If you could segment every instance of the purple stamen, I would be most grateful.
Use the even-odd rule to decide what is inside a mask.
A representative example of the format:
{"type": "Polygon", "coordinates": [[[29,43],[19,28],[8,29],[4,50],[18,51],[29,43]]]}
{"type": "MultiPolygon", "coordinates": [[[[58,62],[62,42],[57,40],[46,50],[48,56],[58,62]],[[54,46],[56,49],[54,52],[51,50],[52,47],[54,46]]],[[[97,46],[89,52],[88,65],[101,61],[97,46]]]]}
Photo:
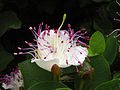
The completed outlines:
{"type": "Polygon", "coordinates": [[[116,38],[120,36],[120,34],[116,35],[118,36],[113,36],[116,38]]]}
{"type": "Polygon", "coordinates": [[[112,35],[114,33],[118,31],[120,31],[120,29],[117,29],[115,30],[108,35],[106,36],[108,37],[112,35]]]}
{"type": "Polygon", "coordinates": [[[120,3],[116,0],[116,2],[120,7],[120,3]]]}

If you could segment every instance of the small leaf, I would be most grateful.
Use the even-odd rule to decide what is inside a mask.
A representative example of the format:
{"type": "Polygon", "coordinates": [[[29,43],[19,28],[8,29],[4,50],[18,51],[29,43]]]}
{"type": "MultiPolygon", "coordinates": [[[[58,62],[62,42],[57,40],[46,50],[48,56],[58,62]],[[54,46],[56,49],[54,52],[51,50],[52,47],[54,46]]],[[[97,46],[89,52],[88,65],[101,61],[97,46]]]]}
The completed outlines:
{"type": "Polygon", "coordinates": [[[96,55],[98,55],[104,52],[105,48],[105,41],[104,37],[102,33],[98,31],[97,31],[91,36],[90,40],[91,38],[90,43],[89,41],[91,51],[96,55]]]}
{"type": "Polygon", "coordinates": [[[114,80],[112,80],[101,84],[96,87],[95,90],[120,90],[120,80],[118,79],[114,80]]]}
{"type": "Polygon", "coordinates": [[[21,27],[21,22],[18,18],[14,12],[10,11],[7,11],[0,14],[0,38],[9,28],[18,29],[21,27]]]}
{"type": "MultiPolygon", "coordinates": [[[[56,90],[57,88],[67,88],[67,86],[61,83],[57,82],[39,82],[33,85],[28,89],[26,90],[56,90]]],[[[69,89],[67,89],[67,90],[71,90],[69,89]]],[[[66,90],[64,89],[62,89],[64,90],[66,90]]],[[[60,89],[58,89],[58,90],[59,90],[60,89]]]]}
{"type": "Polygon", "coordinates": [[[13,54],[12,56],[9,52],[2,50],[0,52],[0,71],[4,70],[10,62],[14,59],[13,54]]]}
{"type": "Polygon", "coordinates": [[[47,81],[52,81],[52,77],[53,79],[52,74],[52,73],[45,70],[41,68],[34,63],[31,63],[30,60],[27,60],[19,64],[19,67],[23,76],[24,83],[25,89],[29,88],[29,87],[38,82],[47,81]]]}
{"type": "Polygon", "coordinates": [[[93,53],[91,49],[89,48],[87,48],[88,52],[89,52],[88,55],[90,57],[99,55],[97,53],[93,53]]]}
{"type": "Polygon", "coordinates": [[[112,35],[106,39],[106,48],[104,53],[103,54],[106,59],[109,63],[110,65],[114,62],[117,52],[117,42],[116,38],[113,37],[117,35],[117,33],[116,33],[112,35]]]}

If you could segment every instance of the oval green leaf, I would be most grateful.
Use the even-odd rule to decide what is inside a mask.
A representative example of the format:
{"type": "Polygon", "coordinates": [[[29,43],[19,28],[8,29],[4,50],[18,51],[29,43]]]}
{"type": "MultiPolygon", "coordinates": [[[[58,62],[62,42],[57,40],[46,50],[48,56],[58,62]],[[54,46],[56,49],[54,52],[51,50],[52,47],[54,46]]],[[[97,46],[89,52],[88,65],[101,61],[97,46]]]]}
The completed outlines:
{"type": "Polygon", "coordinates": [[[98,31],[97,31],[91,36],[89,44],[90,46],[90,50],[91,48],[92,53],[98,55],[104,52],[105,48],[105,41],[104,37],[102,33],[98,31]]]}
{"type": "Polygon", "coordinates": [[[110,36],[111,37],[106,38],[106,48],[104,53],[103,54],[106,59],[109,63],[111,65],[114,61],[116,57],[117,51],[117,42],[116,38],[113,37],[117,35],[117,33],[114,34],[110,36]]]}

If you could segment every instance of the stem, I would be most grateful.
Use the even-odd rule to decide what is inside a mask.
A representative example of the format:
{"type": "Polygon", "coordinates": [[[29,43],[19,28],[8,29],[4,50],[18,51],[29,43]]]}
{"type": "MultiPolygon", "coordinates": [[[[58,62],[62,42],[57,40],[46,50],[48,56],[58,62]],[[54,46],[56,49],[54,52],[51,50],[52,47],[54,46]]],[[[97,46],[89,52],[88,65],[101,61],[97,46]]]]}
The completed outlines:
{"type": "Polygon", "coordinates": [[[81,79],[79,90],[82,90],[84,82],[84,81],[85,80],[81,79]]]}
{"type": "Polygon", "coordinates": [[[59,78],[61,77],[54,74],[53,76],[53,80],[57,82],[59,82],[59,78]]]}
{"type": "Polygon", "coordinates": [[[53,75],[53,80],[56,81],[57,81],[57,76],[55,75],[53,75]]]}

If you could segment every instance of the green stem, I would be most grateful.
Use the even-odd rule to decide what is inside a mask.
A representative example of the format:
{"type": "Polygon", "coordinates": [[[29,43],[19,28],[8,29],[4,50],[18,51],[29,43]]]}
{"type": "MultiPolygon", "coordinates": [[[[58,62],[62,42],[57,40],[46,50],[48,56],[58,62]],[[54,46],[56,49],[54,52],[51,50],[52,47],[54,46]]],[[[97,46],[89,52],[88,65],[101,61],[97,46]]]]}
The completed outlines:
{"type": "Polygon", "coordinates": [[[53,76],[53,80],[57,82],[59,82],[59,80],[60,76],[54,75],[53,76]]]}
{"type": "Polygon", "coordinates": [[[57,76],[55,75],[53,75],[53,80],[56,81],[57,81],[57,76]]]}
{"type": "Polygon", "coordinates": [[[79,90],[82,90],[84,82],[84,81],[85,80],[81,79],[79,90]]]}

